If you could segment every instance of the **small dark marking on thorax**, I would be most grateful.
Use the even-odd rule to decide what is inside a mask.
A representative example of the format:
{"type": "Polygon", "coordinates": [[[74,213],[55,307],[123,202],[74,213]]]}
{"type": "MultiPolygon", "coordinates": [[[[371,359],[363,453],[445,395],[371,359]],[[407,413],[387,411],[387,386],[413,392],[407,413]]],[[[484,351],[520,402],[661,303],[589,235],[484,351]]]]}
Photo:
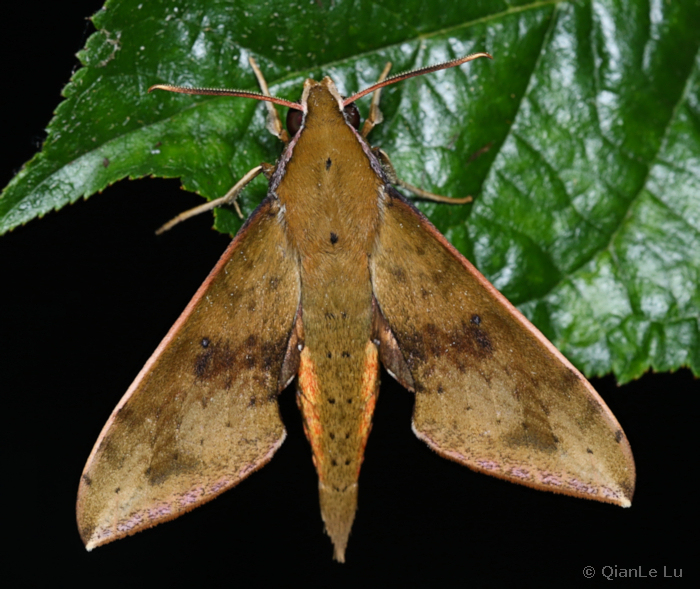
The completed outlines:
{"type": "Polygon", "coordinates": [[[335,244],[338,242],[338,238],[339,239],[337,234],[333,232],[331,232],[330,235],[330,240],[331,244],[335,244]]]}
{"type": "Polygon", "coordinates": [[[326,170],[329,170],[332,164],[332,161],[330,157],[329,156],[325,163],[325,166],[326,170]]]}

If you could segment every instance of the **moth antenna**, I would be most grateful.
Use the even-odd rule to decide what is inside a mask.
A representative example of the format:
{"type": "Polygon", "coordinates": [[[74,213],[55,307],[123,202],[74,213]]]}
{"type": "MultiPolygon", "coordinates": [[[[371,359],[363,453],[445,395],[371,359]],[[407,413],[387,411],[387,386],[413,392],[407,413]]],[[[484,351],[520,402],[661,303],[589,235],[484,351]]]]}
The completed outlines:
{"type": "Polygon", "coordinates": [[[178,86],[163,84],[157,84],[150,87],[148,91],[149,93],[155,90],[163,90],[176,93],[194,95],[231,96],[249,98],[261,101],[269,102],[297,110],[303,110],[301,104],[276,97],[267,95],[257,92],[229,89],[201,88],[197,88],[178,86]]]}
{"type": "Polygon", "coordinates": [[[348,98],[342,103],[346,106],[364,96],[386,86],[414,77],[437,71],[454,67],[481,57],[485,57],[493,59],[490,54],[481,52],[473,54],[442,63],[395,75],[375,84],[348,98]]]}

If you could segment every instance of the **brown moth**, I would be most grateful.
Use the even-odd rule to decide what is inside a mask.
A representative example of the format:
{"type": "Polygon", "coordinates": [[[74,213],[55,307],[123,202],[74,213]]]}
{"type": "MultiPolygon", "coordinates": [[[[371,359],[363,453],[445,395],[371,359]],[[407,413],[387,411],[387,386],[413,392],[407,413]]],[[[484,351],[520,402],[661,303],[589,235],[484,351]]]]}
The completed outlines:
{"type": "Polygon", "coordinates": [[[80,534],[88,550],[175,517],[229,489],[269,461],[286,437],[276,398],[297,374],[297,398],[319,479],[321,513],[337,559],[342,562],[357,504],[358,478],[379,389],[379,364],[415,395],[413,432],[438,453],[480,472],[539,489],[629,506],[635,486],[635,468],[630,447],[618,422],[590,384],[392,185],[398,183],[386,155],[370,146],[365,137],[381,117],[377,107],[380,87],[413,76],[458,65],[487,54],[476,55],[389,78],[345,100],[330,78],[306,80],[299,104],[271,97],[260,74],[262,93],[155,86],[177,92],[251,97],[268,102],[271,130],[287,144],[277,164],[257,166],[222,199],[229,203],[248,181],[262,171],[269,179],[269,193],[246,223],[112,413],[87,461],[78,492],[77,515],[80,534]],[[375,98],[361,133],[355,100],[373,91],[375,98]],[[271,103],[289,106],[287,136],[271,103]]]}

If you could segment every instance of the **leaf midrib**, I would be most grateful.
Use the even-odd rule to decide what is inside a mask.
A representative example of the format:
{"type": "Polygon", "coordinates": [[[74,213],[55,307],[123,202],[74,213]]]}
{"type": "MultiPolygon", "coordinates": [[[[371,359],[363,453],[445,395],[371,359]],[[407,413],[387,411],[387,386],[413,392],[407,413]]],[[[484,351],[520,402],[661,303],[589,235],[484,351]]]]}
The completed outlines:
{"type": "MultiPolygon", "coordinates": [[[[634,205],[647,189],[650,176],[658,160],[659,155],[667,144],[670,129],[680,107],[684,103],[687,96],[688,90],[693,78],[692,74],[695,67],[695,62],[700,54],[700,46],[699,46],[687,76],[686,82],[677,100],[665,125],[662,138],[653,157],[649,158],[647,165],[647,172],[644,179],[640,184],[640,188],[633,197],[629,199],[625,212],[621,217],[617,227],[612,231],[606,244],[596,249],[591,250],[590,255],[581,261],[568,272],[560,272],[561,278],[557,281],[543,294],[539,297],[525,300],[521,304],[539,301],[544,299],[570,278],[594,259],[601,253],[607,251],[610,255],[613,262],[618,270],[622,268],[615,254],[613,245],[620,232],[630,218],[634,205]]],[[[627,286],[627,281],[620,275],[620,281],[628,295],[628,301],[632,309],[632,304],[627,286]]],[[[667,204],[663,203],[668,210],[678,216],[667,204]]],[[[650,192],[658,202],[663,202],[654,195],[650,192]]],[[[690,227],[697,233],[696,229],[686,223],[690,227]]]]}

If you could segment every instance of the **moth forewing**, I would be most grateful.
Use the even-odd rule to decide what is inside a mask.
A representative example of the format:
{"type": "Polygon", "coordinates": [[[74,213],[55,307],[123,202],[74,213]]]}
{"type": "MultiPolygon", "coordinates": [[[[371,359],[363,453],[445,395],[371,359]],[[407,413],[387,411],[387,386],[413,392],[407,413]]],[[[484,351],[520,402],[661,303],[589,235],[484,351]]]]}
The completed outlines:
{"type": "Polygon", "coordinates": [[[267,462],[284,439],[285,433],[276,402],[280,377],[299,302],[299,276],[294,258],[289,256],[285,236],[278,221],[279,205],[266,199],[250,218],[134,382],[107,422],[88,460],[80,483],[77,505],[78,527],[88,549],[169,520],[221,493],[267,462]],[[275,313],[264,312],[264,304],[275,308],[275,313]]]}
{"type": "Polygon", "coordinates": [[[478,471],[532,487],[629,506],[634,491],[635,468],[629,444],[618,422],[587,380],[422,216],[395,191],[389,191],[378,242],[371,258],[373,289],[378,306],[393,334],[411,374],[416,395],[413,424],[414,432],[438,453],[478,471]]]}

